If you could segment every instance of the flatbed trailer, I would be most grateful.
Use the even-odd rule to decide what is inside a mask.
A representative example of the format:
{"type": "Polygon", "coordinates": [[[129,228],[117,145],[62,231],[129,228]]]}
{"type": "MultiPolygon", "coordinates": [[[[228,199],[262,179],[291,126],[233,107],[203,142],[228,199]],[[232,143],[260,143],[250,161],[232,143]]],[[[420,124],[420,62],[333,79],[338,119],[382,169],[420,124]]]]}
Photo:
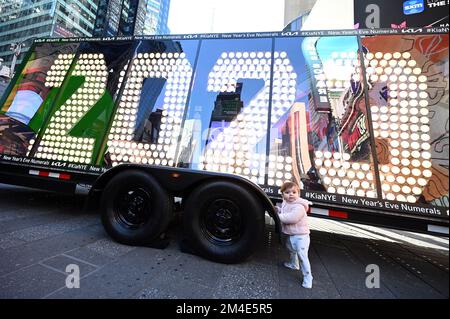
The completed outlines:
{"type": "Polygon", "coordinates": [[[90,38],[36,39],[0,103],[0,182],[71,193],[86,193],[91,201],[99,204],[104,228],[116,241],[132,245],[142,245],[157,241],[172,218],[174,197],[182,198],[185,239],[199,255],[221,262],[239,262],[251,254],[262,238],[266,213],[272,217],[278,231],[281,225],[272,205],[280,199],[280,185],[288,179],[301,185],[303,197],[314,203],[309,215],[320,217],[448,236],[448,28],[413,29],[349,30],[90,38]]]}

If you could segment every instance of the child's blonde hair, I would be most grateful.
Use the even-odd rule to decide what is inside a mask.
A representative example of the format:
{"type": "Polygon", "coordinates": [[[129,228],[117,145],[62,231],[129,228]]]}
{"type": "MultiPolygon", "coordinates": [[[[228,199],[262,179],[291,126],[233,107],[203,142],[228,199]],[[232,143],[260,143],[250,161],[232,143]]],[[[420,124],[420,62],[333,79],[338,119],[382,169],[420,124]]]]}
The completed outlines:
{"type": "Polygon", "coordinates": [[[287,181],[283,183],[280,189],[283,194],[287,189],[296,188],[298,192],[299,190],[300,192],[300,188],[295,182],[289,181],[287,181]]]}

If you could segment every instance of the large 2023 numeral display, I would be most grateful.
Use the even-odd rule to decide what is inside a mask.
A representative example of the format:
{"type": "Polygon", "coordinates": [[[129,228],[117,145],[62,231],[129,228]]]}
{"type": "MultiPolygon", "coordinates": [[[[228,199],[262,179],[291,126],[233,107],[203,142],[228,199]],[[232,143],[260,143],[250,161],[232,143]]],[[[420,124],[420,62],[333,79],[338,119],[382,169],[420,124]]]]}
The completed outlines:
{"type": "MultiPolygon", "coordinates": [[[[184,53],[139,53],[133,61],[107,141],[113,165],[128,162],[173,166],[176,158],[176,146],[182,130],[181,125],[191,82],[193,70],[184,53]],[[133,138],[143,82],[147,78],[163,78],[167,80],[158,144],[135,142],[133,138]]],[[[390,148],[390,162],[379,166],[384,199],[415,202],[432,174],[430,158],[427,79],[409,53],[385,53],[367,54],[365,61],[368,82],[373,86],[379,82],[388,83],[388,105],[371,105],[372,122],[375,138],[387,140],[390,148]]],[[[252,150],[267,133],[267,123],[270,94],[270,67],[272,59],[270,52],[228,52],[222,54],[209,74],[207,91],[212,92],[234,92],[238,79],[263,79],[264,87],[232,122],[207,147],[204,155],[200,159],[200,169],[239,174],[261,185],[264,181],[266,154],[257,154],[252,150]]],[[[107,80],[106,66],[102,54],[81,54],[72,75],[85,77],[85,82],[52,117],[36,153],[37,157],[81,163],[91,163],[95,139],[70,137],[68,132],[90,109],[105,91],[107,80]]],[[[350,162],[350,154],[316,151],[314,160],[325,186],[329,192],[371,197],[377,197],[373,184],[372,168],[368,163],[350,162]],[[336,188],[336,178],[340,187],[336,188]]],[[[297,76],[285,52],[275,52],[271,125],[277,122],[294,105],[297,76]]],[[[269,183],[279,185],[281,181],[292,177],[292,157],[269,156],[269,183]]],[[[74,55],[61,55],[55,62],[47,76],[46,85],[52,87],[60,87],[74,55]]],[[[126,69],[121,74],[120,84],[124,80],[126,69]]]]}

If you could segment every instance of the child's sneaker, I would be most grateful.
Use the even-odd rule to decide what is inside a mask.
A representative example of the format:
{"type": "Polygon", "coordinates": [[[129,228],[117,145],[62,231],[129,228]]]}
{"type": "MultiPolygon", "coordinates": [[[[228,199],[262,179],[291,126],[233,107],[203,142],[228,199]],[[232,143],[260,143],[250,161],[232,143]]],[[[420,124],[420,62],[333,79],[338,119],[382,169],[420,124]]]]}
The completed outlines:
{"type": "Polygon", "coordinates": [[[297,266],[289,262],[284,262],[283,265],[284,267],[295,270],[299,270],[299,266],[297,266]]]}
{"type": "Polygon", "coordinates": [[[312,287],[312,283],[313,277],[311,276],[307,276],[309,277],[304,277],[302,285],[302,287],[309,289],[313,288],[312,287]]]}
{"type": "Polygon", "coordinates": [[[302,287],[309,289],[313,288],[312,287],[312,284],[308,284],[304,282],[302,283],[302,287]]]}

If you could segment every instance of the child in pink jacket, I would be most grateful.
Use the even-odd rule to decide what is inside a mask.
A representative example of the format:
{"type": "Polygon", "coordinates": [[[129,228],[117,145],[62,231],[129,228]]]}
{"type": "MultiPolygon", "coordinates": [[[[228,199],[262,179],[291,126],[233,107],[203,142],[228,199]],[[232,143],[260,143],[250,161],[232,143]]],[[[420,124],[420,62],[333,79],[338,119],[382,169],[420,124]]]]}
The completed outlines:
{"type": "Polygon", "coordinates": [[[281,187],[281,189],[283,200],[281,207],[282,208],[276,207],[282,226],[282,232],[287,235],[286,245],[290,253],[290,261],[284,263],[284,266],[293,269],[299,269],[299,257],[301,262],[301,268],[303,276],[303,281],[302,286],[305,288],[312,288],[312,282],[313,278],[311,272],[311,268],[308,256],[308,251],[310,243],[310,231],[307,220],[307,210],[308,212],[310,202],[301,198],[299,194],[300,192],[298,185],[292,182],[285,182],[281,187]]]}

